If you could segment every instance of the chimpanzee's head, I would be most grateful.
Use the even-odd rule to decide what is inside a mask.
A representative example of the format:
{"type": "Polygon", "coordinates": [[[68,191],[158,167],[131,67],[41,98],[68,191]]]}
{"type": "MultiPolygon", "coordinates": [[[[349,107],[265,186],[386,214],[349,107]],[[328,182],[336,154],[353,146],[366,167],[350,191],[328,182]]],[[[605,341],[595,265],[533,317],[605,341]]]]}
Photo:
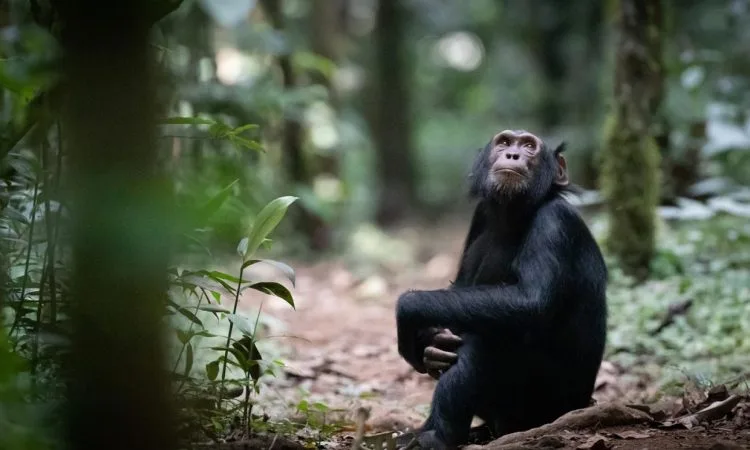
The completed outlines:
{"type": "Polygon", "coordinates": [[[506,203],[516,200],[521,200],[536,203],[552,192],[563,191],[569,184],[566,161],[562,154],[564,144],[559,145],[556,149],[552,150],[538,137],[524,130],[506,130],[496,134],[478,155],[474,163],[470,177],[470,192],[472,196],[494,200],[501,203],[506,203]]]}

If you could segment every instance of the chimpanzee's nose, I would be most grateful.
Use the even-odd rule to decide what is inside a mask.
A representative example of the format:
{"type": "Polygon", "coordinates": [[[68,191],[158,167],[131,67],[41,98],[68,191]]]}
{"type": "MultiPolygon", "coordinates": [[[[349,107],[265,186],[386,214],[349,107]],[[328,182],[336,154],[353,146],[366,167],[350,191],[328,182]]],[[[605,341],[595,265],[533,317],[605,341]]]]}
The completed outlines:
{"type": "Polygon", "coordinates": [[[519,152],[515,152],[509,151],[505,153],[506,160],[507,159],[517,160],[520,158],[520,154],[519,152]]]}

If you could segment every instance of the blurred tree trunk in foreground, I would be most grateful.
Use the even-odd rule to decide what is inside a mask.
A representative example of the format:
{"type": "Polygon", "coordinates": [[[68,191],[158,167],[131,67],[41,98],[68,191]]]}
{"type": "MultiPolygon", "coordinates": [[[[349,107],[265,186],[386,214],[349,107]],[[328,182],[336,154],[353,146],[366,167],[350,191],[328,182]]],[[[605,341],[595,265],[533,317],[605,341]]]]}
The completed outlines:
{"type": "Polygon", "coordinates": [[[407,12],[401,0],[380,0],[376,16],[375,43],[376,50],[375,69],[372,76],[373,88],[370,93],[374,110],[371,121],[371,129],[377,152],[379,188],[376,216],[377,222],[381,225],[390,225],[403,218],[416,201],[416,173],[412,150],[412,120],[407,43],[405,39],[407,20],[407,12]]]}
{"type": "Polygon", "coordinates": [[[607,202],[609,217],[609,232],[607,244],[626,272],[640,279],[647,275],[655,247],[655,223],[656,209],[659,199],[660,169],[660,152],[654,137],[653,125],[661,101],[663,80],[661,47],[662,31],[661,1],[639,0],[620,0],[619,6],[618,29],[619,33],[616,54],[614,93],[614,110],[606,125],[602,173],[602,190],[607,202]]]}
{"type": "Polygon", "coordinates": [[[63,119],[71,163],[74,271],[72,281],[72,322],[74,326],[69,371],[69,390],[68,437],[71,449],[107,448],[113,450],[167,450],[175,448],[161,323],[167,286],[166,272],[171,234],[167,223],[172,215],[168,180],[157,171],[155,120],[157,116],[156,91],[149,41],[150,20],[144,10],[156,4],[147,1],[105,2],[97,0],[67,0],[58,2],[62,25],[61,41],[65,53],[63,78],[66,90],[63,119]]]}

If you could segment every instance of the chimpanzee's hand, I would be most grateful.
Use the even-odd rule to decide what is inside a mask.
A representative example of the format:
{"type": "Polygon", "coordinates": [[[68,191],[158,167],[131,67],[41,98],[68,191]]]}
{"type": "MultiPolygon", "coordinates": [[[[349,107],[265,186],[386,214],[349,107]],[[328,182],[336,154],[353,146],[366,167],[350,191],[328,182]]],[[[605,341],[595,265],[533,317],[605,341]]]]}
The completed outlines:
{"type": "Polygon", "coordinates": [[[430,344],[425,349],[423,357],[423,362],[428,374],[435,379],[438,379],[444,370],[446,370],[457,361],[457,355],[456,351],[462,343],[462,339],[446,328],[441,330],[437,329],[433,336],[430,344]]]}

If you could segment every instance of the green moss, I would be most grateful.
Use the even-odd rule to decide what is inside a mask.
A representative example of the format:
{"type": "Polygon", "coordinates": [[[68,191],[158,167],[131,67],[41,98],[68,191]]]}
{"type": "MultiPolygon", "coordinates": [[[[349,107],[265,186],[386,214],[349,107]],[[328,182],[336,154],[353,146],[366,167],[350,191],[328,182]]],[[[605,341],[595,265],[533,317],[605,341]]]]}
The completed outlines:
{"type": "Polygon", "coordinates": [[[609,232],[605,243],[607,250],[618,260],[626,274],[642,278],[647,274],[650,262],[654,254],[656,225],[655,220],[659,197],[660,173],[660,155],[655,140],[633,118],[626,122],[621,111],[607,118],[605,125],[605,148],[602,157],[601,187],[608,206],[609,220],[609,232]]]}

